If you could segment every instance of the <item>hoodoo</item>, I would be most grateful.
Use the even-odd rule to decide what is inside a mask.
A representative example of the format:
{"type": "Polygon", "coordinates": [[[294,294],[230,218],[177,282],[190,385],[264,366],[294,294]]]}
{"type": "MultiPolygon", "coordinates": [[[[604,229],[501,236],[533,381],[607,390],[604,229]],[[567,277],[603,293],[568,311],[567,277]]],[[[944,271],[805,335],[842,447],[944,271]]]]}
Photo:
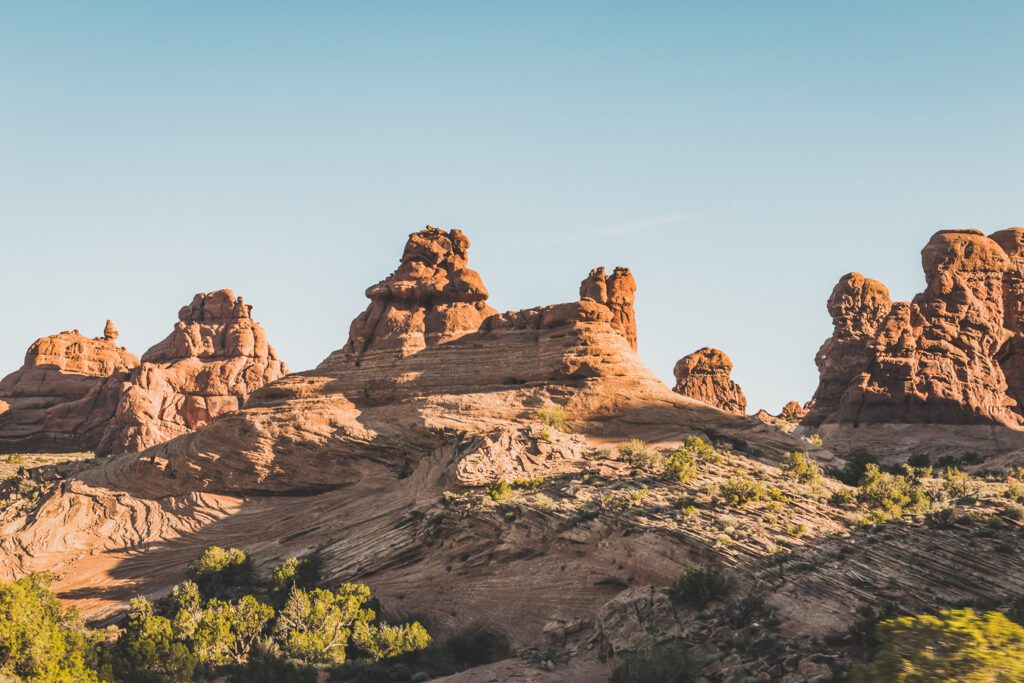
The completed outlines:
{"type": "Polygon", "coordinates": [[[731,380],[732,362],[725,353],[717,349],[705,347],[680,359],[675,365],[674,372],[676,383],[674,390],[678,393],[738,415],[746,415],[747,400],[738,384],[731,380]]]}
{"type": "Polygon", "coordinates": [[[262,326],[251,318],[251,307],[228,288],[212,292],[196,294],[191,303],[179,310],[179,319],[170,335],[143,355],[141,365],[133,371],[121,389],[115,417],[106,429],[97,449],[100,454],[135,452],[205,426],[220,415],[238,410],[256,389],[287,374],[287,367],[268,343],[262,326]]]}
{"type": "Polygon", "coordinates": [[[51,452],[89,451],[96,448],[103,432],[116,410],[120,384],[139,363],[138,358],[115,343],[119,332],[109,319],[101,337],[87,338],[77,330],[67,331],[37,340],[28,348],[23,366],[0,381],[0,452],[22,451],[51,452]]]}

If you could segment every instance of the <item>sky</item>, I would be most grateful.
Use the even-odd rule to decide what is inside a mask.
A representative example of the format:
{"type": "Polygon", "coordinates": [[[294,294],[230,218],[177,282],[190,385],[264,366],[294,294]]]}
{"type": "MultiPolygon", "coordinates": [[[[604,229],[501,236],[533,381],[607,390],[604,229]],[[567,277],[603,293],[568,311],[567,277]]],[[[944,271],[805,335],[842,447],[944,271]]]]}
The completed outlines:
{"type": "Polygon", "coordinates": [[[108,317],[120,327],[122,343],[138,355],[170,333],[178,310],[197,292],[229,287],[242,294],[292,370],[308,369],[346,342],[349,321],[367,305],[363,291],[395,269],[406,235],[428,224],[464,230],[471,239],[470,265],[483,275],[495,309],[510,310],[577,299],[579,281],[596,265],[631,267],[636,278],[640,354],[668,383],[675,360],[705,345],[722,348],[754,410],[810,398],[817,384],[814,353],[832,329],[824,303],[839,276],[855,270],[884,281],[899,300],[923,288],[919,251],[937,229],[974,226],[987,232],[1024,224],[1024,4],[1018,0],[862,2],[372,2],[38,2],[0,1],[0,376],[18,368],[31,341],[68,328],[99,336],[108,317]]]}

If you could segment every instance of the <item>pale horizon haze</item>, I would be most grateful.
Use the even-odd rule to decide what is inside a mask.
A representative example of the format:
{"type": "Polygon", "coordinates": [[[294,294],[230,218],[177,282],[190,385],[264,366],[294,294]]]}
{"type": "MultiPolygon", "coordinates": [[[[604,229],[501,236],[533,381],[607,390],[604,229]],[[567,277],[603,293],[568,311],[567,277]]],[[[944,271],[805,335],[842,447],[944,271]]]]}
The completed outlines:
{"type": "Polygon", "coordinates": [[[346,341],[349,323],[367,304],[363,291],[395,269],[406,235],[428,224],[464,230],[471,240],[470,264],[483,278],[499,311],[575,300],[580,282],[594,266],[630,266],[636,276],[640,355],[668,383],[676,359],[705,345],[723,349],[732,359],[752,412],[810,398],[818,380],[813,355],[832,329],[824,304],[838,277],[855,270],[885,282],[896,299],[909,299],[924,286],[919,251],[938,229],[971,227],[990,232],[1024,223],[1024,3],[1018,1],[938,2],[415,3],[297,2],[0,2],[0,315],[0,377],[18,369],[32,340],[73,327],[97,337],[108,317],[119,326],[122,344],[138,355],[170,333],[179,309],[197,292],[229,287],[244,298],[291,370],[308,370],[346,341]]]}

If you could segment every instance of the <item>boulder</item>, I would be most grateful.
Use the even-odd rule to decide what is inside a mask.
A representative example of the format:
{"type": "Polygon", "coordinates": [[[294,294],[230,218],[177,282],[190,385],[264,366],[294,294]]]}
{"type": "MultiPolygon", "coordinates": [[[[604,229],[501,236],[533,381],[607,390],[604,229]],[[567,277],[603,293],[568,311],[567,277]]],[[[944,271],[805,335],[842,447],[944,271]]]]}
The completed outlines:
{"type": "Polygon", "coordinates": [[[678,393],[738,415],[746,415],[747,401],[739,385],[731,380],[732,362],[724,352],[710,347],[705,347],[684,357],[677,362],[674,368],[676,384],[673,390],[678,393]]]}

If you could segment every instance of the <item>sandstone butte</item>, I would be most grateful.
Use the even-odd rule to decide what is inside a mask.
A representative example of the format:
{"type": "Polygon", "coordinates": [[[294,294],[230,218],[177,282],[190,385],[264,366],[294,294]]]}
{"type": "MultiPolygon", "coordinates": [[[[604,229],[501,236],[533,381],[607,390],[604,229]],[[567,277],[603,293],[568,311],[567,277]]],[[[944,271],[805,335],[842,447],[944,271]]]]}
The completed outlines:
{"type": "Polygon", "coordinates": [[[103,338],[85,339],[77,330],[39,339],[29,348],[23,367],[0,381],[0,451],[70,452],[91,450],[101,454],[135,452],[199,428],[226,412],[237,410],[255,389],[288,373],[286,368],[267,341],[263,328],[251,318],[251,307],[227,289],[198,295],[178,313],[179,320],[169,336],[144,354],[141,361],[114,342],[119,334],[111,321],[107,321],[103,338]]]}
{"type": "Polygon", "coordinates": [[[86,338],[77,329],[38,339],[28,348],[22,368],[0,380],[0,452],[66,452],[94,450],[116,409],[121,384],[139,364],[139,359],[124,348],[117,346],[118,330],[108,319],[102,337],[86,338]]]}
{"type": "Polygon", "coordinates": [[[723,351],[709,347],[705,347],[684,357],[677,362],[674,368],[676,384],[673,390],[678,393],[711,405],[733,414],[746,415],[747,401],[740,386],[731,379],[732,361],[723,351]]]}
{"type": "MultiPolygon", "coordinates": [[[[160,595],[181,579],[187,561],[211,544],[246,548],[264,569],[288,556],[319,551],[329,580],[368,579],[392,614],[423,614],[437,638],[473,623],[502,635],[514,648],[541,645],[545,626],[561,612],[590,620],[627,585],[668,585],[694,558],[709,554],[715,536],[668,543],[656,533],[609,522],[569,523],[562,513],[531,515],[505,531],[494,507],[445,509],[443,492],[471,492],[495,481],[547,477],[572,489],[587,470],[622,478],[621,462],[601,455],[628,439],[641,438],[660,448],[674,448],[690,436],[750,449],[770,463],[806,444],[758,422],[724,412],[675,393],[650,372],[635,353],[634,278],[622,267],[607,276],[599,268],[584,278],[580,300],[502,313],[491,308],[482,278],[468,266],[469,241],[462,232],[429,227],[410,236],[395,272],[365,291],[370,305],[352,322],[347,342],[313,370],[285,376],[256,390],[240,410],[222,415],[204,428],[132,453],[32,473],[44,493],[34,500],[18,499],[0,513],[0,574],[12,576],[38,570],[54,571],[57,589],[93,618],[111,614],[135,594],[160,595]],[[554,406],[563,409],[572,433],[547,428],[538,415],[554,406]]],[[[593,651],[586,664],[602,667],[593,651]]]]}
{"type": "Polygon", "coordinates": [[[987,237],[979,230],[944,230],[935,234],[921,252],[926,288],[909,302],[893,302],[885,285],[855,272],[841,277],[827,302],[835,330],[815,356],[820,376],[813,406],[801,422],[800,433],[819,433],[831,449],[844,454],[861,449],[883,457],[899,459],[915,453],[962,456],[968,453],[987,455],[1024,447],[1023,419],[1019,398],[1024,392],[1024,345],[1022,341],[1021,311],[1024,306],[1024,228],[1012,228],[987,237]]]}

